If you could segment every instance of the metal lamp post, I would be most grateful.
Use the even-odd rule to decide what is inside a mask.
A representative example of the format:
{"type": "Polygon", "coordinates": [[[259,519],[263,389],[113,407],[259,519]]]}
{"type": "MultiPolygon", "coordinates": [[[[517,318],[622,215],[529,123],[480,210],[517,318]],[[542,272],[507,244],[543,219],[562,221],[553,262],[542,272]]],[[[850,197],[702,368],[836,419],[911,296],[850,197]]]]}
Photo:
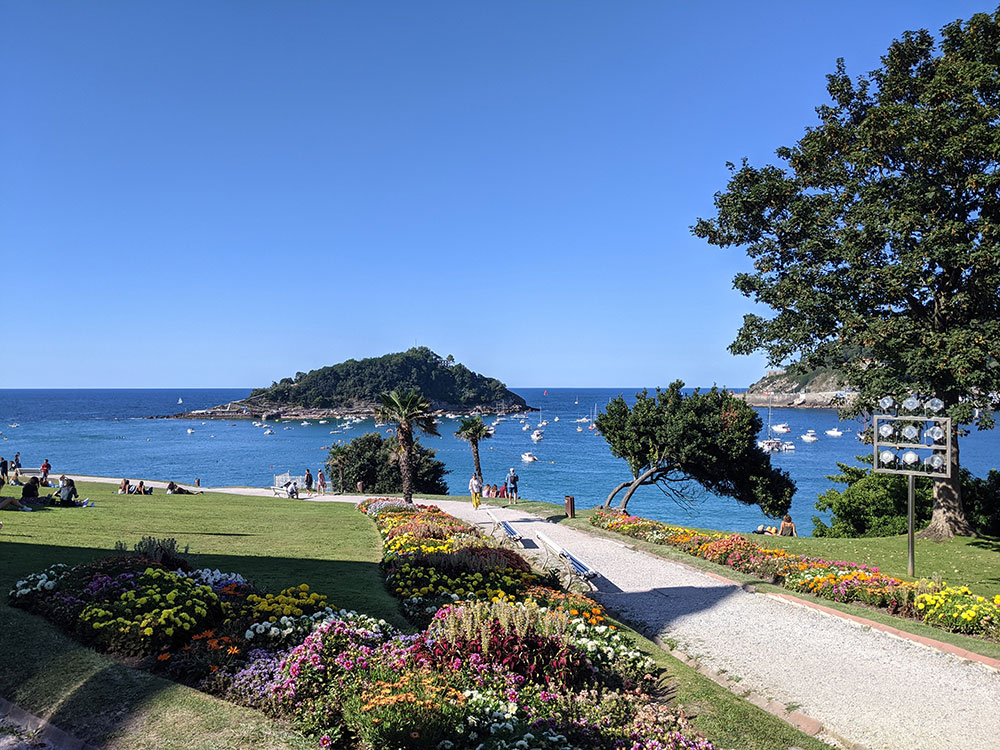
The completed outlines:
{"type": "Polygon", "coordinates": [[[944,403],[935,397],[923,402],[916,396],[911,395],[898,405],[890,395],[883,398],[877,403],[882,412],[873,415],[874,453],[873,472],[906,475],[908,479],[908,576],[915,577],[914,525],[915,507],[915,477],[927,476],[950,479],[952,450],[951,417],[936,416],[944,407],[944,403]]]}

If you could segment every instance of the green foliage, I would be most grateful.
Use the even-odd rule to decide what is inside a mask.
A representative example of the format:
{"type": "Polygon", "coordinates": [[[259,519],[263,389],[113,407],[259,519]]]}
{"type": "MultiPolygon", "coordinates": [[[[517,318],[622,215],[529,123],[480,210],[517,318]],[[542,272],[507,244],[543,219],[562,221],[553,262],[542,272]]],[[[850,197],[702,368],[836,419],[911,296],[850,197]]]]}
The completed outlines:
{"type": "Polygon", "coordinates": [[[625,460],[636,478],[653,469],[659,470],[650,478],[677,498],[683,497],[682,482],[696,481],[709,491],[749,505],[759,505],[767,515],[780,515],[788,510],[795,485],[785,472],[771,466],[770,457],[757,448],[756,441],[762,425],[756,411],[724,390],[697,391],[689,396],[682,395],[683,382],[675,381],[665,390],[657,389],[654,399],[645,391],[637,395],[637,402],[631,409],[621,396],[612,400],[595,422],[614,455],[625,460]]]}
{"type": "Polygon", "coordinates": [[[402,391],[419,390],[438,407],[467,407],[499,403],[505,407],[526,407],[525,400],[510,391],[499,380],[482,376],[455,362],[453,357],[442,358],[426,347],[415,347],[405,352],[358,360],[351,360],[305,373],[297,373],[295,380],[286,378],[266,389],[255,390],[251,397],[279,404],[318,408],[367,407],[380,403],[382,394],[394,390],[402,391]]]}
{"type": "MultiPolygon", "coordinates": [[[[841,473],[827,478],[837,483],[847,485],[843,490],[832,489],[820,495],[815,505],[817,510],[833,512],[829,526],[817,517],[813,517],[813,536],[845,538],[894,536],[907,533],[908,496],[907,480],[904,476],[872,473],[869,468],[837,463],[841,473]]],[[[966,468],[960,471],[963,499],[967,519],[977,533],[992,536],[1000,535],[1000,472],[992,469],[987,478],[976,478],[966,468]]],[[[929,479],[917,478],[915,488],[915,519],[917,529],[922,528],[930,520],[932,504],[932,485],[929,479]]],[[[859,460],[870,463],[871,456],[859,456],[859,460]]]]}
{"type": "MultiPolygon", "coordinates": [[[[332,477],[343,465],[345,485],[352,489],[358,481],[362,481],[366,492],[378,494],[395,494],[402,491],[402,481],[398,466],[398,452],[395,439],[385,439],[377,433],[367,433],[344,445],[332,447],[327,464],[328,470],[332,477]]],[[[447,473],[444,463],[435,459],[436,452],[415,441],[413,464],[413,491],[422,494],[447,494],[448,488],[444,478],[447,473]]]]}
{"type": "MultiPolygon", "coordinates": [[[[132,553],[156,563],[162,564],[166,567],[175,568],[179,567],[187,569],[188,565],[186,559],[190,549],[189,545],[185,545],[183,552],[178,549],[176,539],[172,538],[158,539],[151,536],[144,536],[139,543],[133,544],[132,553]]],[[[114,548],[118,554],[130,554],[124,541],[117,541],[114,548]]]]}

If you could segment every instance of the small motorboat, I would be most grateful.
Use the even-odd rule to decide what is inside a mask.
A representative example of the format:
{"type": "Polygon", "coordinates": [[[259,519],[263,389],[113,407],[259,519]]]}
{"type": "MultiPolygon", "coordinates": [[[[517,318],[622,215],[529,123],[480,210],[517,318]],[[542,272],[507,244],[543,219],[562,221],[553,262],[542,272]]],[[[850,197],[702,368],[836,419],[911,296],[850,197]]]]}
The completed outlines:
{"type": "Polygon", "coordinates": [[[526,431],[530,429],[530,425],[528,424],[524,424],[522,428],[522,431],[526,431]]]}
{"type": "Polygon", "coordinates": [[[328,420],[322,419],[324,420],[319,420],[319,424],[323,425],[328,424],[328,420]]]}
{"type": "Polygon", "coordinates": [[[790,432],[790,426],[786,423],[781,423],[772,427],[772,432],[782,434],[790,432]]]}
{"type": "Polygon", "coordinates": [[[576,429],[577,432],[583,432],[583,427],[578,425],[576,429]]]}
{"type": "Polygon", "coordinates": [[[186,430],[187,434],[192,434],[196,431],[192,428],[189,428],[186,430]]]}
{"type": "Polygon", "coordinates": [[[299,424],[302,426],[309,426],[312,424],[308,421],[303,421],[299,424]]]}
{"type": "Polygon", "coordinates": [[[535,429],[530,436],[533,441],[537,442],[542,440],[544,436],[544,432],[540,429],[535,429]]]}
{"type": "Polygon", "coordinates": [[[271,429],[267,429],[262,433],[265,435],[271,435],[275,434],[275,431],[271,429]]]}
{"type": "Polygon", "coordinates": [[[596,424],[592,423],[591,423],[588,428],[588,430],[593,431],[597,429],[596,426],[596,424]]]}
{"type": "Polygon", "coordinates": [[[522,461],[527,462],[535,462],[539,460],[531,451],[521,454],[522,461]]]}
{"type": "Polygon", "coordinates": [[[812,443],[818,441],[818,437],[815,433],[815,431],[810,429],[804,434],[800,436],[801,440],[808,443],[812,443]]]}
{"type": "Polygon", "coordinates": [[[825,430],[825,434],[831,437],[841,437],[844,432],[837,428],[830,428],[832,429],[825,430]]]}
{"type": "Polygon", "coordinates": [[[553,421],[556,422],[558,422],[560,417],[556,416],[553,421]]]}

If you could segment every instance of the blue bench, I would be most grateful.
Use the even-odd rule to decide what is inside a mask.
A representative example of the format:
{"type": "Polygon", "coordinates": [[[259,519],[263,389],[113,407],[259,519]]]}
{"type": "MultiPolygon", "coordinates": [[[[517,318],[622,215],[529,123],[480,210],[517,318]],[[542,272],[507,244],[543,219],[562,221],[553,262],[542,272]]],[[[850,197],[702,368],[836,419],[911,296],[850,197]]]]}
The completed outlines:
{"type": "Polygon", "coordinates": [[[553,541],[542,532],[538,532],[536,536],[542,544],[542,548],[546,553],[546,562],[551,552],[567,567],[569,573],[593,587],[592,579],[598,576],[598,572],[574,555],[553,541]]]}
{"type": "Polygon", "coordinates": [[[498,528],[502,530],[509,541],[516,543],[520,543],[523,537],[511,526],[509,522],[500,519],[494,514],[492,510],[488,510],[487,513],[494,523],[493,529],[491,533],[495,532],[498,528]]]}

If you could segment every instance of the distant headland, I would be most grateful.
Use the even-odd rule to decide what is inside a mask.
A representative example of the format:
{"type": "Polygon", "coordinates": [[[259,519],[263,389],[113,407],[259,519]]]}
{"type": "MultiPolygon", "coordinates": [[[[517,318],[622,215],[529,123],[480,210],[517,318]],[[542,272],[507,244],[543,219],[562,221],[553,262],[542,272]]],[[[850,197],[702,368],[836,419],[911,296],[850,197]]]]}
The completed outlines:
{"type": "Polygon", "coordinates": [[[827,368],[822,368],[793,376],[784,370],[772,370],[742,393],[736,395],[743,398],[750,406],[761,407],[767,406],[801,408],[841,408],[851,403],[857,394],[845,387],[834,370],[827,368]]]}
{"type": "Polygon", "coordinates": [[[265,388],[254,389],[248,398],[206,409],[171,415],[176,418],[215,418],[294,419],[364,417],[373,415],[383,393],[396,389],[401,390],[418,389],[437,412],[465,415],[489,413],[510,413],[532,411],[523,398],[512,392],[499,380],[479,374],[456,362],[452,356],[441,357],[426,347],[416,347],[403,352],[358,360],[351,360],[284,378],[265,388]]]}

